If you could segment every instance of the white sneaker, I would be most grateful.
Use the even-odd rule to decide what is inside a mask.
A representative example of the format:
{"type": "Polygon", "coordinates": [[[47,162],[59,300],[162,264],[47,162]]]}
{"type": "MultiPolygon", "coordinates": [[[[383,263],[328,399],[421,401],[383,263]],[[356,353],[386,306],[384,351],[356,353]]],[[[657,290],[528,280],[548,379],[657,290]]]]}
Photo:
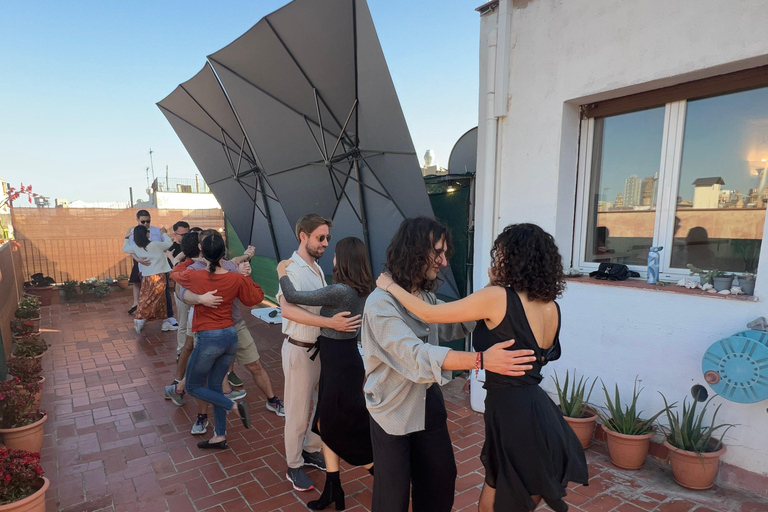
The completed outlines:
{"type": "Polygon", "coordinates": [[[141,332],[143,328],[146,321],[145,319],[134,319],[134,327],[137,334],[141,334],[141,332]]]}
{"type": "Polygon", "coordinates": [[[171,324],[168,320],[164,320],[161,329],[163,331],[177,331],[179,328],[178,324],[175,325],[171,324]]]}

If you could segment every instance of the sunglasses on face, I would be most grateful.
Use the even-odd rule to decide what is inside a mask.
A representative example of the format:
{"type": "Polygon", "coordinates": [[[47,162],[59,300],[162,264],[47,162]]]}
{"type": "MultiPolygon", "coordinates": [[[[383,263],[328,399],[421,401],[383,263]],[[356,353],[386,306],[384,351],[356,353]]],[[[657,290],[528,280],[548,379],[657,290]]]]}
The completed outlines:
{"type": "Polygon", "coordinates": [[[149,220],[143,220],[139,222],[142,224],[150,224],[151,221],[149,220]]]}
{"type": "Polygon", "coordinates": [[[314,235],[315,238],[321,243],[327,240],[329,242],[331,241],[332,237],[331,235],[314,235]]]}

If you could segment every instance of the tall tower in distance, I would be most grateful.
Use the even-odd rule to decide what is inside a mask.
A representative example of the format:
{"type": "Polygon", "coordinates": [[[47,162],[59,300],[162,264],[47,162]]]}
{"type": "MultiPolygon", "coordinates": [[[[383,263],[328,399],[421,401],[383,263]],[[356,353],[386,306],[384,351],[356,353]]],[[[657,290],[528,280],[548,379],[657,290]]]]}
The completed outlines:
{"type": "Polygon", "coordinates": [[[642,182],[637,175],[631,175],[625,182],[625,190],[623,198],[625,207],[633,207],[641,205],[641,188],[642,182]]]}

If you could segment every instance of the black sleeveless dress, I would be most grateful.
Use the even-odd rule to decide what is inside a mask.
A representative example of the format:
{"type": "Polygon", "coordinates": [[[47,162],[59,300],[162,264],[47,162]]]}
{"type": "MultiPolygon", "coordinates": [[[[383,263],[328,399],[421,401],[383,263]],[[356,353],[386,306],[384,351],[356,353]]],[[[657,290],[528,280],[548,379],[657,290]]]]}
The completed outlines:
{"type": "Polygon", "coordinates": [[[497,343],[514,339],[516,343],[509,349],[533,349],[537,359],[524,377],[509,377],[486,371],[485,432],[487,436],[480,456],[486,471],[485,482],[496,490],[494,512],[526,512],[537,507],[530,496],[537,495],[554,500],[565,497],[568,481],[588,485],[588,472],[584,452],[578,439],[552,400],[539,385],[542,379],[541,368],[550,361],[558,359],[561,354],[559,338],[560,326],[560,310],[558,304],[558,327],[553,345],[545,351],[538,346],[529,324],[520,298],[515,291],[507,288],[507,312],[501,323],[494,330],[489,330],[483,321],[478,324],[474,332],[474,349],[482,352],[497,343]]]}

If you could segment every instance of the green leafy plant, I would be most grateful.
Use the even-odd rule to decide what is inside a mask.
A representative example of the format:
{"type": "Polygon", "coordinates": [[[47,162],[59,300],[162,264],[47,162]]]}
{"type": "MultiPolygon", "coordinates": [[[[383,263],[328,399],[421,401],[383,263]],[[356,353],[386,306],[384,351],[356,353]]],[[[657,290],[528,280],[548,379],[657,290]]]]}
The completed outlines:
{"type": "Polygon", "coordinates": [[[665,404],[668,425],[663,428],[667,442],[676,448],[698,454],[718,451],[722,446],[722,440],[726,432],[736,425],[730,424],[722,424],[715,426],[716,416],[722,404],[718,405],[713,414],[709,426],[704,424],[704,416],[710,403],[714,397],[710,398],[704,405],[701,411],[696,413],[697,401],[693,400],[690,406],[686,403],[687,396],[683,401],[681,414],[677,411],[672,411],[672,406],[667,405],[667,401],[662,393],[665,404]],[[725,428],[718,439],[714,438],[713,434],[721,428],[725,428]]]}
{"type": "Polygon", "coordinates": [[[0,382],[0,428],[4,429],[8,429],[20,427],[28,425],[40,420],[44,414],[35,407],[35,395],[40,392],[40,384],[36,382],[30,383],[22,383],[19,378],[14,377],[13,379],[0,382]]]}
{"type": "Polygon", "coordinates": [[[78,285],[78,281],[74,280],[67,280],[59,287],[64,290],[65,298],[68,301],[74,300],[79,296],[78,285]]]}
{"type": "Polygon", "coordinates": [[[95,282],[93,289],[94,294],[98,297],[102,298],[108,296],[111,290],[110,282],[105,280],[101,280],[95,282]]]}
{"type": "Polygon", "coordinates": [[[127,279],[129,279],[129,275],[123,274],[119,274],[117,277],[118,280],[127,279]]]}
{"type": "Polygon", "coordinates": [[[15,317],[19,319],[31,319],[39,317],[40,304],[38,298],[31,296],[26,296],[20,300],[20,301],[15,312],[15,317]]]}
{"type": "Polygon", "coordinates": [[[602,386],[605,396],[608,413],[598,411],[603,426],[614,432],[627,435],[642,435],[652,433],[655,431],[653,424],[660,415],[663,414],[677,403],[668,406],[655,414],[648,419],[642,419],[643,411],[637,411],[637,403],[639,396],[643,389],[637,390],[637,376],[634,383],[632,400],[630,404],[623,407],[617,384],[615,387],[614,399],[612,401],[605,384],[601,381],[602,386]]]}
{"type": "Polygon", "coordinates": [[[17,340],[13,348],[13,356],[20,358],[34,357],[42,354],[50,347],[41,336],[36,336],[36,337],[28,336],[17,340]]]}
{"type": "Polygon", "coordinates": [[[35,332],[35,323],[30,319],[13,318],[10,322],[11,329],[14,337],[20,337],[27,336],[35,332]]]}
{"type": "Polygon", "coordinates": [[[43,470],[40,464],[40,454],[22,450],[13,450],[2,448],[0,452],[0,505],[12,503],[20,500],[33,494],[39,490],[42,484],[43,470]]]}
{"type": "Polygon", "coordinates": [[[597,377],[593,380],[588,392],[586,392],[586,388],[589,382],[583,375],[577,382],[575,372],[569,388],[569,373],[567,370],[562,387],[561,386],[556,371],[553,377],[555,384],[560,405],[560,409],[564,416],[572,418],[581,418],[585,416],[591,394],[597,381],[597,377]]]}
{"type": "Polygon", "coordinates": [[[17,378],[23,383],[32,383],[40,381],[40,375],[42,372],[42,366],[40,360],[30,357],[12,357],[7,363],[7,372],[17,378]]]}
{"type": "Polygon", "coordinates": [[[733,275],[729,273],[724,271],[714,270],[713,271],[713,277],[730,277],[733,275]]]}
{"type": "Polygon", "coordinates": [[[705,281],[711,283],[713,277],[717,276],[719,271],[715,269],[711,270],[703,270],[689,263],[687,266],[690,272],[690,275],[702,275],[705,281]]]}

